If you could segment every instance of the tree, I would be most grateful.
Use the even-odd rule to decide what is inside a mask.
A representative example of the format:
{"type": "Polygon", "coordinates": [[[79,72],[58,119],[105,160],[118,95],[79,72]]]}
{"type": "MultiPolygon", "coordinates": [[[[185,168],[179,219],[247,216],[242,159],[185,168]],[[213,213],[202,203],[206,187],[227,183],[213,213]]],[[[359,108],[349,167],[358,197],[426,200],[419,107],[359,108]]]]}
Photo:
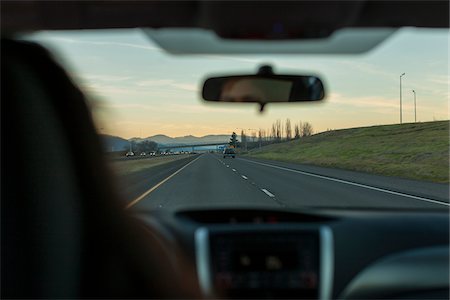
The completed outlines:
{"type": "Polygon", "coordinates": [[[281,120],[277,120],[275,123],[275,132],[276,140],[277,142],[281,142],[282,133],[282,129],[281,120]]]}
{"type": "Polygon", "coordinates": [[[309,136],[311,136],[313,133],[313,129],[312,125],[308,122],[304,122],[302,125],[301,131],[302,135],[302,137],[309,136]]]}
{"type": "Polygon", "coordinates": [[[265,137],[265,133],[263,129],[259,128],[258,133],[258,139],[259,147],[261,147],[265,137]]]}
{"type": "Polygon", "coordinates": [[[294,129],[294,139],[299,139],[300,137],[300,128],[299,124],[295,124],[294,129]]]}
{"type": "Polygon", "coordinates": [[[236,148],[237,146],[237,134],[234,132],[233,132],[230,138],[230,140],[229,145],[236,148]]]}
{"type": "Polygon", "coordinates": [[[158,148],[158,146],[156,142],[147,140],[143,140],[145,141],[134,143],[133,141],[133,151],[138,152],[136,153],[144,152],[149,153],[147,152],[156,151],[158,148]]]}
{"type": "Polygon", "coordinates": [[[252,139],[252,143],[254,143],[256,139],[257,135],[256,131],[252,131],[251,135],[252,139]]]}
{"type": "Polygon", "coordinates": [[[275,123],[273,123],[271,129],[271,141],[276,140],[276,128],[275,123]]]}
{"type": "Polygon", "coordinates": [[[292,139],[292,129],[290,120],[289,118],[287,119],[286,120],[285,126],[286,130],[286,140],[288,141],[292,139]]]}
{"type": "Polygon", "coordinates": [[[247,141],[247,137],[244,131],[245,130],[241,130],[241,149],[242,147],[246,150],[247,141]]]}

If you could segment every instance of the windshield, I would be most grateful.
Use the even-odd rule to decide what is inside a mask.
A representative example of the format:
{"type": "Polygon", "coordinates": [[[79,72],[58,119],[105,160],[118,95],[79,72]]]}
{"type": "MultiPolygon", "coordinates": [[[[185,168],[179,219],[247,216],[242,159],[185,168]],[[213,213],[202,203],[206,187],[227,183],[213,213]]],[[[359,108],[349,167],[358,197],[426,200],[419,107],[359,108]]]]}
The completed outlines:
{"type": "Polygon", "coordinates": [[[372,51],[359,55],[249,55],[174,55],[164,52],[138,29],[129,30],[40,32],[28,37],[50,49],[88,97],[98,131],[104,143],[104,150],[119,184],[126,209],[165,209],[225,207],[281,207],[289,209],[312,207],[430,209],[448,209],[449,157],[449,117],[448,30],[407,28],[400,30],[372,51]],[[208,103],[201,100],[202,84],[207,77],[255,73],[261,65],[271,65],[278,74],[311,74],[320,78],[326,89],[325,100],[318,103],[269,104],[261,114],[255,104],[233,103],[208,103]],[[231,157],[222,154],[239,154],[231,157]]]}

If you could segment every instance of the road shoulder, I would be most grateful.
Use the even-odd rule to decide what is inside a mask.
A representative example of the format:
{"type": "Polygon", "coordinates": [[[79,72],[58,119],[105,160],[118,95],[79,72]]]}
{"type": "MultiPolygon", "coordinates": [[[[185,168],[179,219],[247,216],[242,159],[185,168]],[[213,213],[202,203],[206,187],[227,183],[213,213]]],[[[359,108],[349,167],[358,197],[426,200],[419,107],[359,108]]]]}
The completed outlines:
{"type": "Polygon", "coordinates": [[[392,177],[377,175],[354,171],[330,168],[301,164],[289,163],[271,160],[247,157],[240,158],[241,159],[274,165],[277,166],[309,173],[357,183],[402,193],[428,198],[449,203],[449,185],[447,184],[436,183],[407,179],[396,177],[392,177]]]}

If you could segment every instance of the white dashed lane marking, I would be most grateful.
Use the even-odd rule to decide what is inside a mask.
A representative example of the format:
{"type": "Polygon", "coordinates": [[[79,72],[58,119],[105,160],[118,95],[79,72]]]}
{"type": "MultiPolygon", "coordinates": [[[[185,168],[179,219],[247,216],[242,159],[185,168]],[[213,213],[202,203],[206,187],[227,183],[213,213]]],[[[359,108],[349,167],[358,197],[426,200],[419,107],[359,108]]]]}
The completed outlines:
{"type": "MultiPolygon", "coordinates": [[[[286,204],[280,200],[275,197],[276,196],[266,189],[260,189],[260,187],[258,187],[256,183],[248,179],[248,177],[244,175],[239,174],[239,173],[236,169],[232,168],[232,171],[239,175],[245,180],[249,180],[248,182],[252,185],[256,187],[266,194],[268,196],[274,201],[278,204],[283,207],[286,207],[286,204]]],[[[229,165],[225,165],[227,164],[223,161],[219,159],[218,159],[222,164],[228,168],[231,166],[229,165]]]]}
{"type": "Polygon", "coordinates": [[[270,197],[273,198],[276,196],[274,195],[266,189],[262,189],[263,192],[270,197]]]}

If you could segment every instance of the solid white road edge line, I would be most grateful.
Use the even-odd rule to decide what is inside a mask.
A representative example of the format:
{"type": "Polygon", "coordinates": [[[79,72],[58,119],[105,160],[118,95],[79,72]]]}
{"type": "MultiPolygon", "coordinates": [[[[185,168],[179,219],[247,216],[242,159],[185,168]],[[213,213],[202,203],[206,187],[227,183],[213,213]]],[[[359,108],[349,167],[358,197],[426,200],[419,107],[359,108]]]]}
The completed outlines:
{"type": "Polygon", "coordinates": [[[278,169],[288,171],[305,175],[318,178],[350,185],[373,190],[377,191],[391,194],[411,198],[417,200],[425,201],[450,207],[450,204],[440,201],[413,195],[388,190],[367,185],[334,178],[315,174],[297,170],[264,163],[257,162],[241,158],[239,159],[252,163],[261,165],[278,169]]]}

